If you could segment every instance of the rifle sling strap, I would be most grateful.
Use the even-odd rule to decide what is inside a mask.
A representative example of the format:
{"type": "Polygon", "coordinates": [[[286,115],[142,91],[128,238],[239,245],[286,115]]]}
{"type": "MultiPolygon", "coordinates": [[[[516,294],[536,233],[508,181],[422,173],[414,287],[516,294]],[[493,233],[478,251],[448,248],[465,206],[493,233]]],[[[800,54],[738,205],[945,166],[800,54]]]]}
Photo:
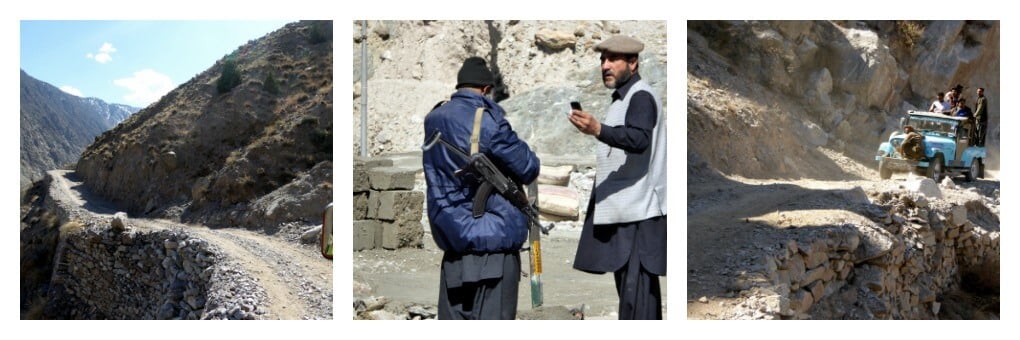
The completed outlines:
{"type": "MultiPolygon", "coordinates": [[[[487,198],[491,193],[493,186],[484,180],[475,193],[475,198],[472,205],[472,213],[474,218],[479,218],[484,215],[485,211],[487,198]]],[[[473,155],[479,152],[479,139],[482,116],[484,111],[484,107],[478,107],[475,113],[474,123],[470,140],[470,155],[473,155]]]]}
{"type": "Polygon", "coordinates": [[[482,118],[484,110],[484,107],[479,107],[475,113],[474,123],[472,133],[470,140],[470,155],[473,155],[479,152],[479,139],[481,123],[482,118]]]}

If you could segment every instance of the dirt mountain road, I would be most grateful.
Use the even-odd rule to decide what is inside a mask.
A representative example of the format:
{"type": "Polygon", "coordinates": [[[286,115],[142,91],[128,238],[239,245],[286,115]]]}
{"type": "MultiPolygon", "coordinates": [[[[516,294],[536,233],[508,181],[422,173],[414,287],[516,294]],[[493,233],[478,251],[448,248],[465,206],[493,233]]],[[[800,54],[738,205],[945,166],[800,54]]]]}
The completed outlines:
{"type": "MultiPolygon", "coordinates": [[[[210,228],[206,226],[186,224],[160,219],[130,218],[126,225],[143,230],[175,229],[193,233],[195,237],[205,240],[219,250],[229,261],[236,263],[264,289],[269,298],[265,316],[269,319],[332,319],[333,262],[323,259],[316,248],[248,230],[233,228],[210,228]]],[[[114,205],[91,193],[72,171],[56,170],[50,172],[53,181],[51,193],[57,201],[70,208],[70,214],[82,219],[110,219],[117,210],[114,205]]]]}

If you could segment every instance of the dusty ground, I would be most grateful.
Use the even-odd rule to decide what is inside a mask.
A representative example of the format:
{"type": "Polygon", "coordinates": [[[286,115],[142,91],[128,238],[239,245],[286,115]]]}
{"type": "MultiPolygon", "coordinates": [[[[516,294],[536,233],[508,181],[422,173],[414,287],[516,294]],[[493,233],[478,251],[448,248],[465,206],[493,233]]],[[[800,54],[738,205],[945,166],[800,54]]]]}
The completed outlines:
{"type": "MultiPolygon", "coordinates": [[[[333,285],[332,262],[322,258],[315,247],[300,244],[281,238],[243,229],[231,228],[212,229],[199,225],[188,225],[166,220],[131,218],[128,223],[129,227],[153,230],[164,229],[183,229],[194,234],[215,246],[233,263],[237,263],[263,287],[268,295],[267,319],[332,319],[332,289],[333,285]]],[[[81,219],[109,218],[118,210],[114,206],[91,193],[73,172],[59,170],[50,172],[54,179],[53,186],[60,189],[56,191],[57,198],[81,208],[77,213],[81,219]]]]}
{"type": "MultiPolygon", "coordinates": [[[[584,319],[617,319],[618,299],[612,274],[595,275],[576,270],[572,268],[582,224],[577,221],[558,221],[549,235],[542,235],[544,307],[542,311],[533,314],[531,305],[530,278],[525,276],[530,265],[527,253],[522,253],[522,275],[519,288],[518,319],[558,319],[571,317],[566,311],[583,308],[584,319]]],[[[376,297],[384,297],[389,300],[385,309],[400,314],[406,311],[409,304],[434,309],[438,299],[440,262],[443,254],[432,239],[427,216],[422,216],[422,223],[425,229],[422,249],[407,248],[395,250],[373,249],[353,253],[354,300],[376,297]]],[[[390,155],[395,165],[412,167],[421,165],[421,153],[390,155]]],[[[668,318],[667,301],[667,277],[659,277],[662,290],[664,318],[668,318]]],[[[554,164],[568,164],[575,159],[550,157],[543,158],[543,162],[554,164]]],[[[423,174],[419,172],[414,190],[425,191],[425,184],[423,174]]],[[[590,187],[591,181],[578,180],[577,186],[590,187]]],[[[591,192],[579,189],[579,196],[586,198],[591,192]]],[[[551,223],[542,219],[543,224],[551,223]]]]}
{"type": "MultiPolygon", "coordinates": [[[[435,246],[430,234],[426,233],[423,249],[400,249],[395,251],[374,249],[354,253],[354,264],[355,296],[385,296],[395,305],[411,303],[434,307],[438,298],[439,264],[443,253],[435,246]],[[368,285],[360,288],[358,283],[368,285]]],[[[581,228],[570,228],[562,224],[542,239],[544,306],[549,307],[563,306],[570,310],[584,306],[585,319],[617,319],[617,299],[613,277],[609,274],[595,275],[573,270],[572,265],[581,228]]],[[[531,310],[530,280],[522,276],[519,289],[518,316],[531,310]]],[[[667,298],[667,279],[663,276],[660,282],[663,288],[664,316],[668,317],[665,305],[667,298]]],[[[526,254],[522,254],[522,269],[526,273],[528,263],[526,254]]]]}

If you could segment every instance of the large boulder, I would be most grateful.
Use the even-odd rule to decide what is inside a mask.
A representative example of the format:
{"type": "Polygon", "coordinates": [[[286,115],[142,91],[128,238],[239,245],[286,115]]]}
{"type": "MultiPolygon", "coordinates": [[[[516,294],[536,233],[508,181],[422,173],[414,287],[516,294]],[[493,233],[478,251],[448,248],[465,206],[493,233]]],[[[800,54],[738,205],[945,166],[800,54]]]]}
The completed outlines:
{"type": "Polygon", "coordinates": [[[535,33],[535,45],[554,51],[558,51],[575,46],[577,39],[575,35],[569,32],[553,30],[551,29],[544,28],[535,33]]]}
{"type": "Polygon", "coordinates": [[[125,212],[117,212],[111,220],[111,228],[115,231],[121,231],[125,230],[128,217],[125,212]]]}
{"type": "Polygon", "coordinates": [[[908,180],[903,184],[906,190],[919,193],[929,198],[942,198],[943,196],[941,191],[933,179],[929,178],[917,179],[908,180]]]}

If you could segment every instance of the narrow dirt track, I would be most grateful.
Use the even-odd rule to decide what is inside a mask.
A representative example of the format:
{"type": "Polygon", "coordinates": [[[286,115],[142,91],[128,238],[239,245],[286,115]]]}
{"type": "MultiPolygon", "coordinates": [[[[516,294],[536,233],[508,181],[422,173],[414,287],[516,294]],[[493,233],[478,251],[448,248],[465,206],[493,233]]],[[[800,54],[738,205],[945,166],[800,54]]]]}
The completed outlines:
{"type": "MultiPolygon", "coordinates": [[[[206,226],[186,224],[160,219],[131,218],[127,225],[144,230],[182,230],[191,233],[215,246],[230,260],[241,265],[265,290],[269,298],[267,309],[267,318],[288,320],[332,318],[333,262],[322,258],[314,247],[304,246],[275,237],[244,229],[230,228],[211,229],[206,226]]],[[[75,213],[108,218],[117,211],[114,206],[92,194],[72,172],[59,170],[50,172],[53,178],[51,195],[75,209],[75,213]]]]}
{"type": "Polygon", "coordinates": [[[867,183],[858,181],[814,181],[808,180],[787,182],[721,179],[688,186],[687,239],[687,306],[689,319],[713,319],[724,314],[732,306],[740,303],[740,297],[733,294],[740,289],[734,279],[744,272],[748,272],[759,254],[753,245],[768,245],[771,237],[782,230],[763,226],[784,221],[788,224],[805,223],[837,215],[845,215],[848,219],[857,213],[850,211],[843,211],[841,193],[867,183]],[[713,302],[709,303],[698,302],[700,297],[707,297],[713,302]],[[809,212],[794,217],[794,210],[809,212]]]}

